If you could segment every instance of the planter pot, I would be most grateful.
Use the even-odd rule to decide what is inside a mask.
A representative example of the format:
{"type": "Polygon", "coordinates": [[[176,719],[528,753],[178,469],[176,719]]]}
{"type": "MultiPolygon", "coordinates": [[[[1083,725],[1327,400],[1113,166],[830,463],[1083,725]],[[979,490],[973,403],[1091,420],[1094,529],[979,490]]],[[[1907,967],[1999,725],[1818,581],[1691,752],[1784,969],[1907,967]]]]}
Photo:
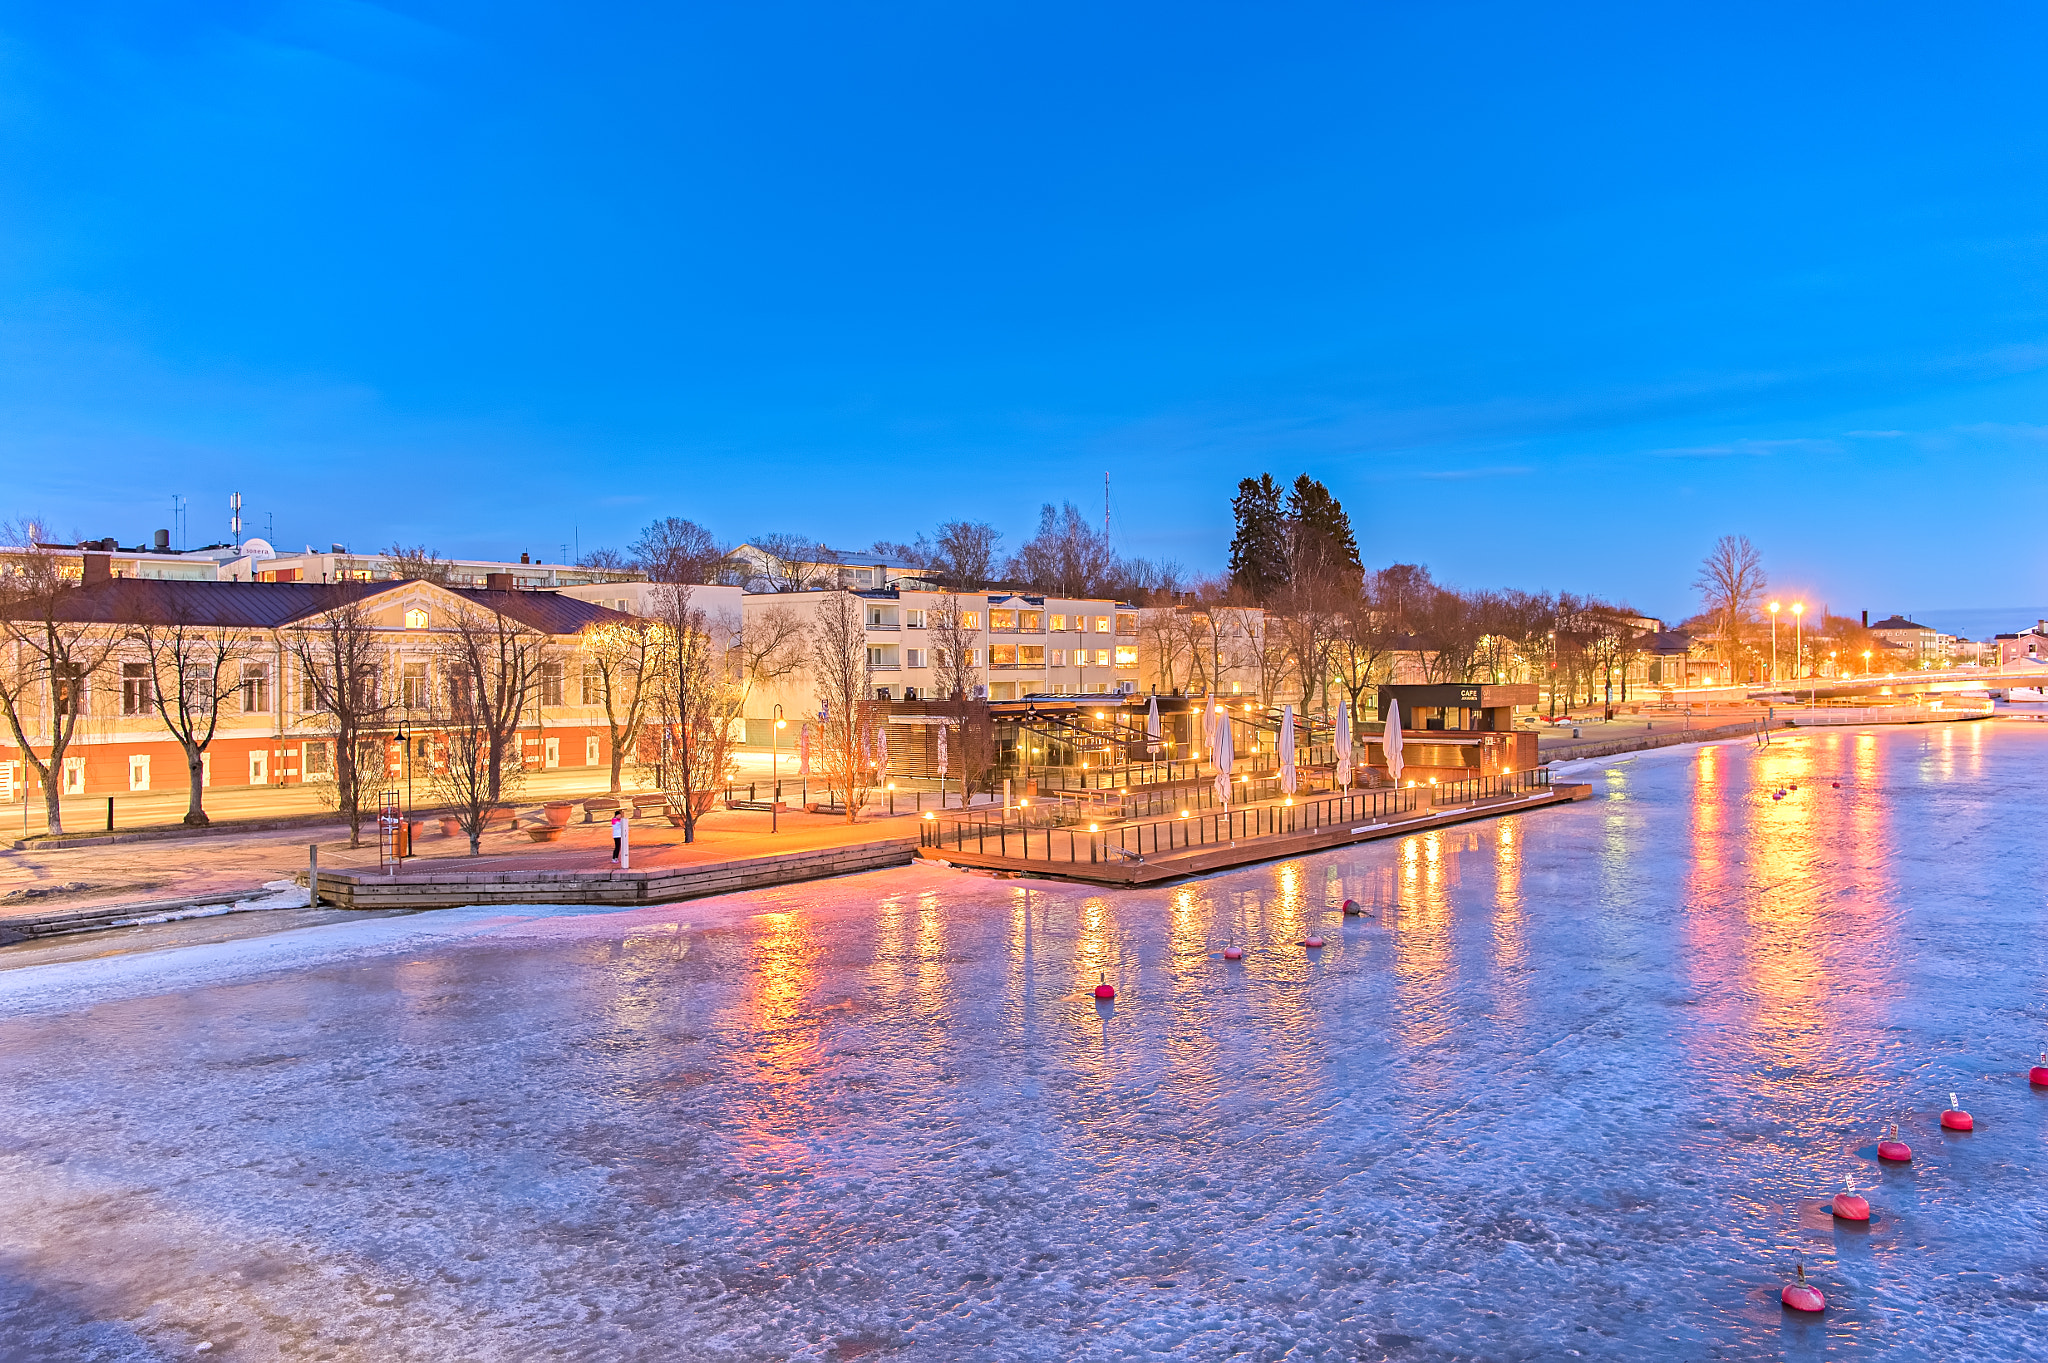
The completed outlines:
{"type": "Polygon", "coordinates": [[[564,831],[563,827],[550,823],[548,824],[528,827],[526,831],[530,839],[535,842],[553,842],[560,839],[564,831]]]}
{"type": "Polygon", "coordinates": [[[458,836],[462,832],[461,821],[455,817],[442,817],[439,821],[443,834],[450,837],[458,836]]]}
{"type": "Polygon", "coordinates": [[[574,806],[572,802],[549,802],[543,806],[543,812],[548,822],[555,827],[565,827],[569,822],[574,806]]]}

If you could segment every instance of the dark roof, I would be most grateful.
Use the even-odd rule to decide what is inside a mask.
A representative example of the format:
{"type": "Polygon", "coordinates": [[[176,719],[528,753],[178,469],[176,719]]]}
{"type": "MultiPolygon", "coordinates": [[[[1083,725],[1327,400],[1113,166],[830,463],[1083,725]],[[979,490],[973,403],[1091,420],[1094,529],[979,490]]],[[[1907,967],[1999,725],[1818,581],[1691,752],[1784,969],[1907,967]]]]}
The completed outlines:
{"type": "Polygon", "coordinates": [[[1885,630],[1923,630],[1932,628],[1911,621],[1901,616],[1895,615],[1884,620],[1877,622],[1869,627],[1872,631],[1885,630]]]}
{"type": "MultiPolygon", "coordinates": [[[[281,627],[349,601],[359,600],[406,584],[398,581],[329,584],[212,582],[138,578],[119,578],[66,591],[58,598],[56,616],[65,621],[116,624],[141,623],[147,621],[177,622],[207,627],[268,629],[281,627]]],[[[42,616],[42,606],[31,601],[13,611],[17,619],[42,616]]]]}
{"type": "MultiPolygon", "coordinates": [[[[158,621],[219,628],[276,629],[346,603],[421,584],[406,580],[334,583],[202,582],[162,579],[120,578],[66,591],[59,597],[57,619],[122,625],[158,621]]],[[[617,611],[547,591],[436,588],[495,610],[535,630],[554,635],[571,635],[594,623],[633,619],[617,611]]],[[[30,603],[16,610],[18,619],[40,616],[40,606],[30,603]]]]}
{"type": "Polygon", "coordinates": [[[576,634],[588,625],[635,619],[631,615],[592,603],[546,591],[444,588],[453,594],[470,600],[544,633],[559,635],[576,634]]]}
{"type": "Polygon", "coordinates": [[[1637,637],[1634,642],[1635,647],[1644,652],[1655,654],[1688,654],[1692,645],[1692,636],[1682,631],[1673,630],[1646,633],[1637,637]]]}

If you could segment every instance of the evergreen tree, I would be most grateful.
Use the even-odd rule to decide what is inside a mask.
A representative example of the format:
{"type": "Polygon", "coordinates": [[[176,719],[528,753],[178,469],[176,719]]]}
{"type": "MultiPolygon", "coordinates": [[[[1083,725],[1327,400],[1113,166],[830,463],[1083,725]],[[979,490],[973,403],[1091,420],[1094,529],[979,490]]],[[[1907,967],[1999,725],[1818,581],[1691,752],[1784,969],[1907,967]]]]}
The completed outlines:
{"type": "Polygon", "coordinates": [[[1355,580],[1362,576],[1362,564],[1348,516],[1339,502],[1321,482],[1302,473],[1294,482],[1287,498],[1286,519],[1295,550],[1294,562],[1312,563],[1335,572],[1346,573],[1355,580]]]}
{"type": "Polygon", "coordinates": [[[1288,529],[1279,486],[1269,473],[1241,480],[1233,505],[1237,529],[1230,550],[1229,569],[1233,584],[1257,601],[1269,600],[1288,582],[1287,551],[1288,529]]]}

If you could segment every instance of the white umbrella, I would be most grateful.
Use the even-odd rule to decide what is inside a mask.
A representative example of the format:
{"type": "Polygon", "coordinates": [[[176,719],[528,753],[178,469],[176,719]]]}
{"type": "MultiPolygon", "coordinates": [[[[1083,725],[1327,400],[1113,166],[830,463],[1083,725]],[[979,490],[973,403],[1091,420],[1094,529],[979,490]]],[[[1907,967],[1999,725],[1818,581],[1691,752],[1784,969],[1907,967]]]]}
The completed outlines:
{"type": "Polygon", "coordinates": [[[1280,782],[1283,792],[1290,796],[1295,792],[1297,785],[1295,758],[1294,714],[1291,702],[1283,705],[1279,744],[1280,782]]]}
{"type": "Polygon", "coordinates": [[[1383,741],[1383,751],[1391,779],[1397,787],[1404,767],[1402,753],[1403,747],[1398,700],[1390,700],[1387,713],[1383,741]]]}
{"type": "Polygon", "coordinates": [[[1234,744],[1229,717],[1225,715],[1217,718],[1214,735],[1211,741],[1211,758],[1216,769],[1215,786],[1218,800],[1227,807],[1229,803],[1232,770],[1234,763],[1234,744]]]}
{"type": "Polygon", "coordinates": [[[943,781],[948,774],[948,743],[947,736],[948,726],[942,724],[938,727],[937,738],[936,765],[938,777],[943,781]]]}
{"type": "Polygon", "coordinates": [[[1161,728],[1156,694],[1149,699],[1146,730],[1148,753],[1155,759],[1160,748],[1161,728]]]}
{"type": "Polygon", "coordinates": [[[877,723],[876,728],[876,759],[882,778],[886,780],[889,770],[889,757],[887,729],[886,723],[877,723]]]}
{"type": "Polygon", "coordinates": [[[1340,703],[1337,719],[1335,740],[1336,762],[1336,779],[1339,786],[1348,789],[1352,779],[1352,764],[1353,756],[1350,705],[1348,701],[1340,703]]]}
{"type": "Polygon", "coordinates": [[[810,723],[806,722],[801,726],[799,740],[799,776],[806,778],[811,774],[812,740],[812,731],[810,723]]]}

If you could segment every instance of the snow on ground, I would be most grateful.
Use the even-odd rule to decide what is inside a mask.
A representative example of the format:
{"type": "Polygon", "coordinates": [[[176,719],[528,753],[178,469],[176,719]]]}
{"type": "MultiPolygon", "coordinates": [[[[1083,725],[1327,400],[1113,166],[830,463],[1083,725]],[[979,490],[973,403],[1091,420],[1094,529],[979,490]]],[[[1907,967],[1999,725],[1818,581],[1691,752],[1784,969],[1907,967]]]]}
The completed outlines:
{"type": "Polygon", "coordinates": [[[2023,1076],[2048,1037],[2037,977],[2047,941],[2038,792],[2048,732],[1977,724],[1655,752],[1598,766],[1595,800],[1126,894],[918,867],[636,912],[475,908],[0,974],[0,1358],[812,1359],[2025,1357],[2048,1353],[2048,1272],[2040,1254],[2048,1109],[2023,1076]],[[1775,1296],[1796,1262],[1831,1296],[1824,1320],[1788,1319],[1775,1296]],[[1853,1181],[1878,1211],[1869,1231],[1836,1230],[1818,1202],[1853,1181]],[[1917,1151],[1911,1167],[1887,1171],[1861,1152],[1894,1120],[1917,1151]],[[1954,1089],[1979,1121],[1975,1134],[1943,1137],[1934,1118],[1954,1089]],[[1119,987],[1112,1007],[1088,996],[1099,977],[1119,987]]]}

